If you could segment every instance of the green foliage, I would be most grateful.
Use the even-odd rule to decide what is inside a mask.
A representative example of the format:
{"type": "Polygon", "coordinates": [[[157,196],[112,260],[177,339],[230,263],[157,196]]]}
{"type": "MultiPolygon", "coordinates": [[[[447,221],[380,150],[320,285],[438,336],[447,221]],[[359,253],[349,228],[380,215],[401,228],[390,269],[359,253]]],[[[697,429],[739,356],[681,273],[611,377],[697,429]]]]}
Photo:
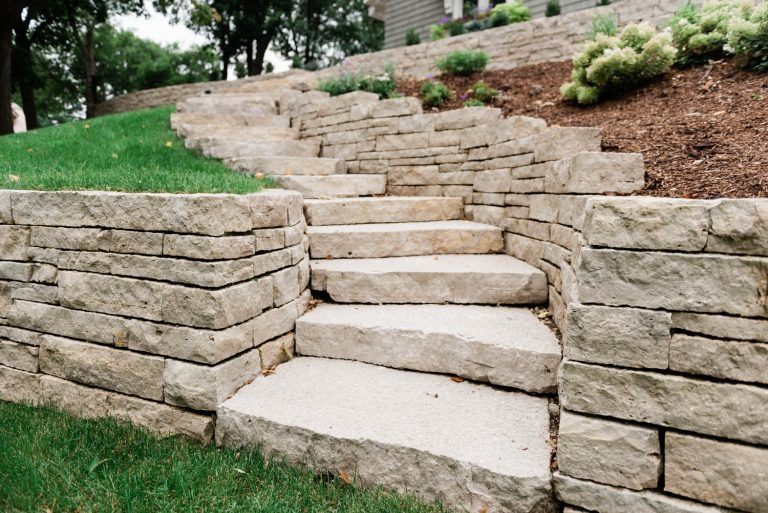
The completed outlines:
{"type": "Polygon", "coordinates": [[[485,68],[489,62],[489,57],[486,52],[479,50],[456,50],[441,58],[436,63],[437,67],[444,73],[448,74],[465,76],[481,70],[485,68]]]}
{"type": "Polygon", "coordinates": [[[423,84],[420,90],[420,93],[423,104],[429,107],[437,107],[449,100],[452,96],[451,90],[444,84],[440,82],[434,82],[430,81],[423,84]]]}
{"type": "Polygon", "coordinates": [[[531,15],[529,9],[519,0],[515,0],[511,2],[499,4],[494,7],[491,12],[491,16],[497,15],[501,14],[506,17],[507,23],[504,24],[512,24],[527,21],[531,19],[531,15]]]}
{"type": "Polygon", "coordinates": [[[604,93],[628,89],[666,72],[674,62],[676,51],[672,44],[670,35],[666,33],[657,33],[653,27],[646,23],[628,25],[618,36],[598,34],[594,41],[588,41],[583,52],[577,55],[573,60],[572,81],[563,85],[561,91],[566,99],[583,104],[596,103],[604,93]]]}
{"type": "Polygon", "coordinates": [[[303,513],[325,512],[344,513],[445,513],[445,508],[410,496],[378,488],[348,484],[338,477],[325,478],[305,467],[288,465],[276,458],[268,460],[257,450],[233,450],[194,443],[175,437],[162,438],[114,419],[82,420],[54,410],[0,402],[0,511],[18,513],[40,513],[47,510],[59,513],[232,513],[236,512],[303,513]]]}
{"type": "Polygon", "coordinates": [[[475,99],[479,101],[484,104],[493,102],[494,99],[499,95],[499,91],[491,87],[482,81],[479,81],[472,86],[472,93],[475,99]]]}
{"type": "Polygon", "coordinates": [[[466,30],[462,21],[460,20],[454,20],[449,22],[444,25],[450,36],[457,36],[466,33],[466,30]]]}
{"type": "Polygon", "coordinates": [[[617,31],[615,18],[611,15],[595,15],[591,21],[591,27],[585,36],[589,40],[595,40],[598,35],[601,34],[609,36],[616,36],[617,31]]]}
{"type": "Polygon", "coordinates": [[[469,99],[464,102],[464,107],[482,107],[486,105],[483,101],[476,99],[469,99]]]}
{"type": "Polygon", "coordinates": [[[419,35],[415,29],[411,27],[406,33],[406,46],[417,45],[421,43],[421,39],[419,35]]]}
{"type": "Polygon", "coordinates": [[[559,0],[548,0],[546,5],[545,16],[550,17],[556,16],[561,14],[561,6],[559,0]]]}
{"type": "Polygon", "coordinates": [[[718,58],[724,56],[724,48],[727,42],[729,26],[735,18],[747,19],[753,6],[750,1],[730,0],[710,2],[699,9],[694,5],[692,1],[688,0],[676,13],[670,22],[673,38],[673,42],[678,49],[678,63],[682,65],[690,65],[703,62],[713,58],[718,58]]]}
{"type": "Polygon", "coordinates": [[[491,28],[491,17],[485,17],[472,20],[468,22],[464,25],[466,32],[475,32],[485,30],[491,28]]]}
{"type": "Polygon", "coordinates": [[[762,71],[768,71],[768,3],[763,3],[756,6],[750,16],[736,17],[729,25],[727,49],[738,57],[743,60],[746,65],[762,71]]]}
{"type": "Polygon", "coordinates": [[[612,0],[597,0],[596,2],[596,6],[605,6],[610,5],[612,4],[612,0]]]}
{"type": "Polygon", "coordinates": [[[383,72],[378,73],[364,72],[347,73],[327,78],[321,81],[316,89],[327,92],[332,96],[336,96],[355,91],[365,91],[378,94],[380,98],[392,98],[397,87],[397,83],[393,66],[387,65],[383,72]]]}
{"type": "Polygon", "coordinates": [[[95,118],[3,137],[0,138],[0,187],[7,189],[53,190],[104,190],[136,192],[244,193],[255,192],[263,188],[266,181],[232,172],[219,161],[201,157],[186,148],[170,129],[169,117],[174,108],[163,107],[95,118]]]}
{"type": "Polygon", "coordinates": [[[430,27],[430,39],[433,41],[439,40],[444,38],[448,35],[444,26],[440,24],[436,24],[431,26],[430,27]]]}

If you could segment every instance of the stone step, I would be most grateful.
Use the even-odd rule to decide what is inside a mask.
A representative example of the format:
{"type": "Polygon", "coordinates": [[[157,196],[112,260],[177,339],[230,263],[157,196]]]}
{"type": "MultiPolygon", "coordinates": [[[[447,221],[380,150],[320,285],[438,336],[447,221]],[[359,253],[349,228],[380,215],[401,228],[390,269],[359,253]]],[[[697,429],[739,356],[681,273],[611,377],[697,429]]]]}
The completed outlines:
{"type": "Polygon", "coordinates": [[[299,135],[297,130],[290,128],[266,126],[211,125],[193,124],[182,124],[177,129],[177,133],[180,137],[189,138],[202,138],[206,137],[219,138],[226,138],[234,140],[253,139],[251,140],[270,139],[298,139],[299,135]]]}
{"type": "Polygon", "coordinates": [[[543,272],[521,261],[506,255],[441,255],[362,259],[313,260],[311,264],[312,288],[317,291],[325,291],[335,301],[341,303],[402,303],[502,304],[506,305],[545,304],[548,296],[546,277],[543,272]]]}
{"type": "Polygon", "coordinates": [[[253,116],[245,114],[240,114],[224,116],[220,116],[215,114],[205,114],[186,112],[176,112],[171,114],[171,126],[174,130],[178,129],[181,125],[190,124],[196,124],[210,126],[259,126],[263,127],[290,128],[290,117],[279,115],[253,116]]]}
{"type": "Polygon", "coordinates": [[[320,150],[320,143],[316,141],[292,140],[275,140],[246,142],[242,141],[232,141],[221,139],[214,140],[196,140],[196,146],[205,156],[222,159],[239,157],[262,156],[312,157],[317,157],[320,150]]]}
{"type": "Polygon", "coordinates": [[[319,198],[380,195],[386,193],[386,175],[358,174],[346,174],[342,175],[311,176],[307,175],[301,176],[273,176],[280,187],[301,192],[305,198],[319,198]]]}
{"type": "Polygon", "coordinates": [[[310,258],[320,259],[327,258],[371,258],[444,254],[477,254],[498,253],[504,249],[502,230],[495,226],[467,221],[449,220],[408,223],[360,224],[320,226],[312,226],[307,228],[310,244],[310,258]]]}
{"type": "Polygon", "coordinates": [[[304,209],[308,224],[316,226],[338,224],[341,219],[346,224],[395,223],[417,222],[460,219],[463,215],[463,203],[460,198],[440,197],[404,197],[388,196],[387,197],[314,200],[305,200],[304,209]]]}
{"type": "Polygon", "coordinates": [[[308,312],[296,321],[296,350],[301,355],[361,361],[396,368],[458,375],[465,378],[538,393],[548,393],[556,390],[556,376],[561,357],[560,347],[554,334],[528,308],[516,308],[464,305],[349,305],[325,303],[308,312]]]}
{"type": "Polygon", "coordinates": [[[449,507],[473,512],[484,511],[519,513],[554,513],[558,510],[550,484],[549,416],[547,399],[466,382],[457,383],[445,376],[390,369],[363,363],[319,358],[300,357],[282,365],[270,376],[260,376],[218,407],[216,433],[217,443],[233,448],[258,447],[269,457],[275,456],[292,463],[306,464],[317,470],[338,473],[342,471],[354,479],[443,501],[449,507]]]}
{"type": "Polygon", "coordinates": [[[346,174],[346,168],[345,161],[337,159],[327,158],[297,157],[241,157],[224,160],[225,165],[232,169],[245,174],[282,175],[323,175],[346,174]]]}
{"type": "Polygon", "coordinates": [[[257,95],[229,95],[225,96],[211,95],[195,97],[185,99],[177,104],[177,112],[192,112],[196,113],[225,115],[232,114],[253,114],[258,115],[277,114],[277,108],[274,98],[257,95]]]}

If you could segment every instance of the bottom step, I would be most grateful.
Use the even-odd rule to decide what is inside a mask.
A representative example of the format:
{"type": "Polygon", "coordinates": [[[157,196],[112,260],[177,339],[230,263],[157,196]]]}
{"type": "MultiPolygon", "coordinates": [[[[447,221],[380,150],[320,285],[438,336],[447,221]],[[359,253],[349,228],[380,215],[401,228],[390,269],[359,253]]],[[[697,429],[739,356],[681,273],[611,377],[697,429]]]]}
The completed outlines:
{"type": "Polygon", "coordinates": [[[464,508],[470,511],[502,511],[514,513],[554,513],[558,508],[551,492],[548,400],[520,393],[508,392],[466,382],[457,383],[444,376],[395,370],[357,362],[300,357],[277,368],[275,374],[259,377],[219,407],[216,434],[218,443],[233,447],[261,447],[267,455],[276,455],[294,463],[305,463],[316,469],[334,472],[344,471],[366,482],[415,493],[425,498],[441,500],[450,507],[464,508]]]}

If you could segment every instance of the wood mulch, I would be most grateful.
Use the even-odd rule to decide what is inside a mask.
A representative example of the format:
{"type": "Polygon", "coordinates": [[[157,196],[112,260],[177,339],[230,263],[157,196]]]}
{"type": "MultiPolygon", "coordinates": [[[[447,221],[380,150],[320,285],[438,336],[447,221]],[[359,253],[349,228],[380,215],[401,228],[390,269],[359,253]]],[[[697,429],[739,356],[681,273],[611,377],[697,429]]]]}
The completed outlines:
{"type": "MultiPolygon", "coordinates": [[[[674,69],[662,78],[639,89],[609,98],[594,106],[581,107],[564,102],[559,92],[559,86],[570,77],[570,62],[540,64],[509,70],[480,72],[470,77],[436,77],[458,94],[439,111],[463,107],[460,95],[464,94],[480,79],[502,92],[493,105],[501,108],[505,115],[528,115],[544,118],[550,125],[603,127],[604,131],[603,150],[617,152],[639,152],[644,155],[646,166],[646,187],[635,194],[685,198],[768,197],[768,74],[742,70],[730,61],[717,61],[708,65],[686,69],[674,69]]],[[[402,79],[398,90],[402,95],[416,96],[423,81],[402,79]]]]}

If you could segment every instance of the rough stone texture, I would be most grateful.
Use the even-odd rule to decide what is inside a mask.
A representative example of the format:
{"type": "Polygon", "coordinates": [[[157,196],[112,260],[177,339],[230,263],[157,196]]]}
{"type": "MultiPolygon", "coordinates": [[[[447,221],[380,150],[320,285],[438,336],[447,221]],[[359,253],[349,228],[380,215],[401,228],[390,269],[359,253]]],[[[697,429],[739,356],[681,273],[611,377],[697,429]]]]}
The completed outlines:
{"type": "Polygon", "coordinates": [[[751,319],[719,315],[713,315],[682,312],[672,312],[672,318],[673,328],[714,337],[768,342],[768,320],[751,319]]]}
{"type": "Polygon", "coordinates": [[[738,381],[768,384],[768,344],[744,341],[721,340],[677,334],[672,337],[669,355],[669,369],[685,373],[738,381]]]}
{"type": "Polygon", "coordinates": [[[669,365],[672,319],[670,312],[610,307],[572,303],[568,309],[567,327],[565,335],[565,356],[572,360],[593,363],[614,365],[626,367],[667,369],[669,365]]]}
{"type": "Polygon", "coordinates": [[[304,314],[308,306],[311,296],[310,291],[304,291],[300,297],[288,303],[277,308],[274,308],[265,312],[253,321],[253,333],[254,345],[258,346],[264,342],[294,329],[295,323],[297,318],[304,314]]]}
{"type": "Polygon", "coordinates": [[[553,172],[546,175],[544,179],[544,189],[548,193],[602,194],[607,192],[616,193],[631,193],[643,187],[645,173],[642,155],[625,153],[603,153],[596,151],[579,153],[565,153],[566,158],[557,162],[552,168],[553,172]]]}
{"type": "Polygon", "coordinates": [[[656,488],[661,472],[661,450],[658,430],[607,420],[594,418],[563,411],[560,417],[557,458],[560,472],[569,476],[636,490],[656,488]]]}
{"type": "Polygon", "coordinates": [[[219,408],[217,442],[230,447],[261,446],[267,455],[278,455],[290,461],[306,463],[320,470],[345,471],[358,479],[443,500],[450,506],[477,511],[485,505],[494,510],[516,513],[554,513],[558,508],[550,496],[548,411],[546,399],[495,390],[468,383],[455,383],[446,377],[388,369],[355,362],[310,358],[298,358],[281,366],[276,374],[259,377],[219,408]],[[445,444],[446,428],[450,431],[451,444],[445,444]],[[374,383],[378,386],[359,386],[363,383],[374,383]]]}
{"type": "Polygon", "coordinates": [[[706,251],[762,255],[768,255],[768,246],[765,242],[768,238],[768,200],[763,199],[747,200],[722,200],[710,210],[711,220],[711,234],[706,247],[706,251]]]}
{"type": "Polygon", "coordinates": [[[768,389],[749,385],[721,383],[678,376],[603,367],[565,361],[560,370],[559,383],[560,399],[563,407],[573,411],[647,423],[754,443],[768,444],[768,431],[764,430],[768,422],[768,410],[764,407],[768,399],[768,389]]]}
{"type": "Polygon", "coordinates": [[[705,502],[733,508],[753,513],[758,513],[768,510],[768,449],[724,442],[668,432],[665,437],[665,491],[705,502]]]}
{"type": "Polygon", "coordinates": [[[140,354],[130,351],[109,348],[50,335],[42,336],[40,348],[40,369],[44,373],[81,383],[159,401],[163,401],[163,372],[165,363],[162,358],[140,354]]]}
{"type": "Polygon", "coordinates": [[[594,511],[603,513],[731,513],[724,509],[674,497],[651,491],[636,491],[575,479],[556,472],[553,482],[557,497],[563,502],[581,507],[588,511],[594,511]]]}
{"type": "Polygon", "coordinates": [[[38,404],[40,399],[40,375],[0,365],[0,400],[5,401],[19,403],[38,404]]]}
{"type": "Polygon", "coordinates": [[[554,334],[526,309],[447,305],[345,305],[323,304],[301,317],[296,324],[297,352],[302,355],[355,360],[391,367],[462,376],[469,379],[541,393],[554,390],[557,367],[560,361],[560,349],[554,334]]]}
{"type": "Polygon", "coordinates": [[[261,359],[261,369],[271,369],[292,359],[295,353],[295,339],[293,334],[290,333],[275,339],[264,343],[257,348],[261,359]]]}
{"type": "Polygon", "coordinates": [[[345,197],[350,196],[368,196],[380,194],[384,194],[386,190],[386,175],[359,174],[353,175],[302,176],[279,176],[275,177],[278,184],[283,187],[301,192],[305,198],[345,197]]]}
{"type": "Polygon", "coordinates": [[[0,259],[7,260],[18,260],[23,261],[27,260],[29,247],[30,231],[29,227],[24,226],[4,225],[0,225],[0,259]]]}
{"type": "Polygon", "coordinates": [[[165,402],[174,405],[199,410],[213,410],[247,382],[255,377],[261,368],[258,350],[251,350],[241,355],[214,366],[208,366],[167,359],[163,378],[165,393],[165,402]]]}
{"type": "Polygon", "coordinates": [[[38,347],[0,339],[0,364],[8,367],[33,373],[38,372],[38,347]]]}
{"type": "Polygon", "coordinates": [[[255,254],[255,237],[251,235],[219,237],[205,237],[190,235],[166,234],[163,239],[162,248],[163,255],[206,260],[223,260],[243,258],[255,254]]]}
{"type": "Polygon", "coordinates": [[[212,417],[192,413],[167,405],[103,390],[84,386],[51,376],[41,376],[41,398],[42,402],[83,418],[95,418],[111,416],[164,435],[183,435],[206,444],[213,438],[214,423],[212,417]]]}
{"type": "Polygon", "coordinates": [[[335,225],[342,221],[346,224],[393,223],[436,221],[460,219],[462,215],[463,204],[459,198],[401,197],[379,197],[375,198],[357,198],[326,200],[305,200],[305,212],[308,224],[312,226],[335,225]]]}
{"type": "Polygon", "coordinates": [[[541,162],[559,160],[581,152],[597,152],[601,151],[602,129],[595,128],[552,127],[535,136],[535,162],[541,162]]]}
{"type": "Polygon", "coordinates": [[[492,226],[468,221],[430,221],[432,222],[315,226],[309,227],[307,233],[310,239],[310,253],[313,258],[374,258],[417,255],[497,253],[504,247],[501,230],[492,226]]]}
{"type": "Polygon", "coordinates": [[[312,261],[312,289],[326,291],[335,301],[345,303],[439,303],[482,304],[535,304],[546,300],[546,278],[543,273],[525,263],[505,255],[444,255],[439,257],[425,256],[378,259],[355,259],[312,261]]]}
{"type": "Polygon", "coordinates": [[[235,170],[250,175],[327,175],[344,174],[346,170],[343,160],[327,158],[299,157],[281,157],[271,156],[269,157],[239,157],[226,160],[225,164],[235,170]]]}

